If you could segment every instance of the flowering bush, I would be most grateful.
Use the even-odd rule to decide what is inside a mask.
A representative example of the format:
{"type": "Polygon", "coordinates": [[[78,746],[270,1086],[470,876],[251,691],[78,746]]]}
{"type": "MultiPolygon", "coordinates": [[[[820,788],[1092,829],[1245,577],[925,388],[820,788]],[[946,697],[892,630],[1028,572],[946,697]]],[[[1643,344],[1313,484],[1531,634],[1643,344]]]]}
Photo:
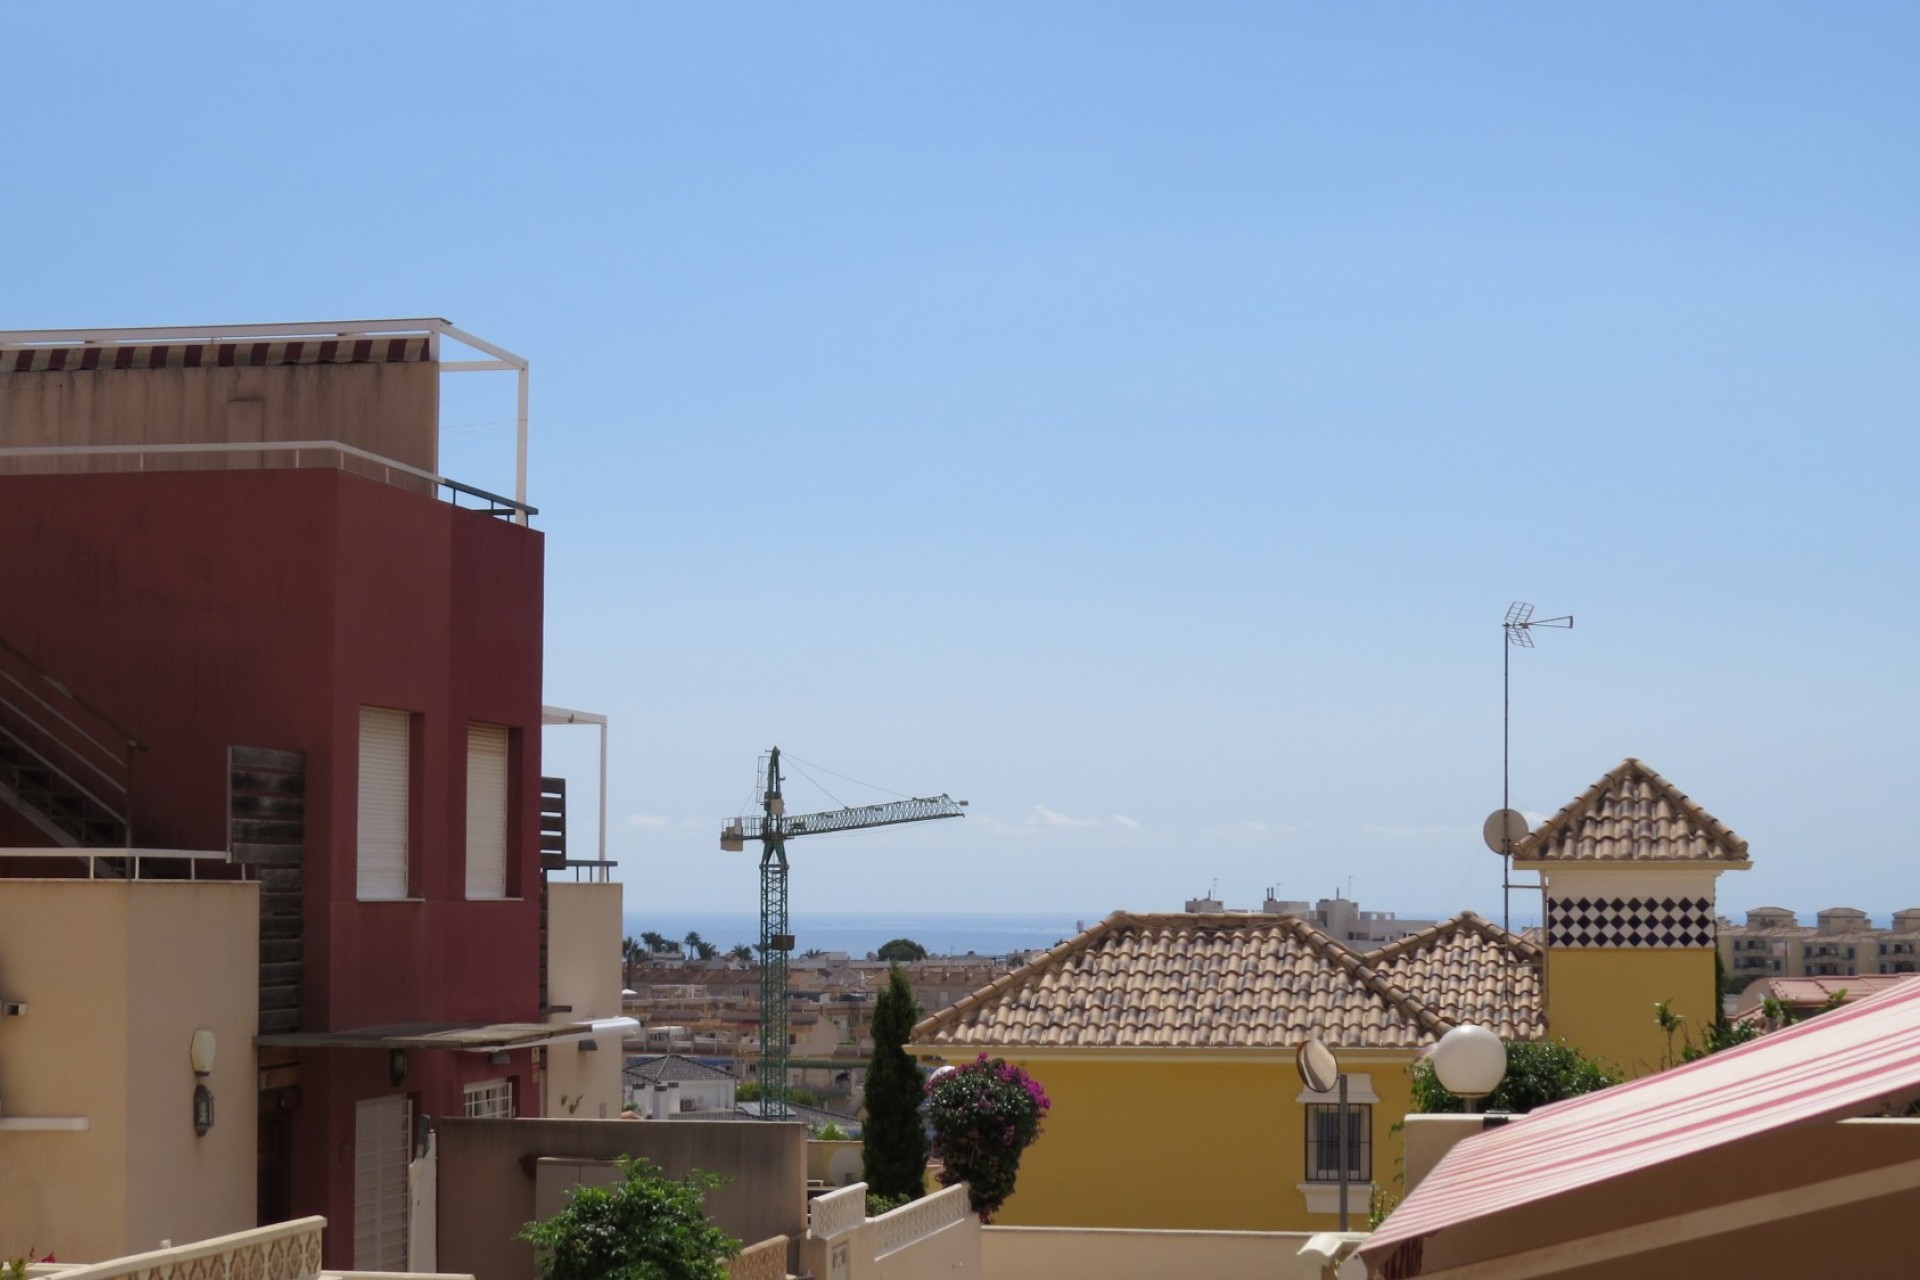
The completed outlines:
{"type": "Polygon", "coordinates": [[[939,1074],[928,1083],[928,1115],[933,1133],[932,1152],[943,1161],[942,1185],[968,1184],[971,1207],[986,1223],[1012,1193],[1022,1152],[1041,1134],[1042,1122],[1051,1104],[1043,1086],[1019,1067],[983,1054],[973,1062],[939,1074]]]}

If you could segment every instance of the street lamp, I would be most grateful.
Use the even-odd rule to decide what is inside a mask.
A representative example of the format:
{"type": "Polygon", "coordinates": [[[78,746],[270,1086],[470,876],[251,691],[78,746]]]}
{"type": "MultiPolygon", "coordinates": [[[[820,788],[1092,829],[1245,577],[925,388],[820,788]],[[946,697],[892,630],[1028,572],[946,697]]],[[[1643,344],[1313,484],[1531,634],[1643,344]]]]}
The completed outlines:
{"type": "Polygon", "coordinates": [[[1460,1024],[1446,1033],[1435,1046],[1432,1059],[1435,1073],[1444,1088],[1467,1101],[1469,1113],[1475,1109],[1474,1104],[1497,1088],[1506,1071],[1506,1052],[1500,1039],[1492,1030],[1473,1024],[1460,1024]]]}

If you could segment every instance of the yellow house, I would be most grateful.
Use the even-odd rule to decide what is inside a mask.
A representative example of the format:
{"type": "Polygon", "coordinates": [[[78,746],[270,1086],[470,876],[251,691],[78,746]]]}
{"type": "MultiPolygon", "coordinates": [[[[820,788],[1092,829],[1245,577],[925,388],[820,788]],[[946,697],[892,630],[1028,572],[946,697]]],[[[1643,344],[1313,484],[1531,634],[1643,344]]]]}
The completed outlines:
{"type": "Polygon", "coordinates": [[[1750,869],[1746,842],[1638,759],[1626,759],[1514,847],[1514,869],[1539,872],[1544,884],[1547,1032],[1635,1075],[1659,1069],[1676,1057],[1688,1034],[1698,1041],[1717,1014],[1715,885],[1721,871],[1750,869]],[[1655,1005],[1663,1001],[1681,1021],[1671,1038],[1657,1023],[1655,1005]]]}
{"type": "Polygon", "coordinates": [[[1293,1057],[1301,1042],[1317,1036],[1335,1050],[1350,1089],[1349,1211],[1364,1226],[1371,1184],[1390,1187],[1399,1161],[1396,1125],[1410,1109],[1410,1062],[1458,1020],[1482,1022],[1510,1037],[1539,1037],[1539,950],[1469,913],[1364,957],[1297,917],[1249,913],[1135,915],[1121,911],[916,1027],[910,1050],[923,1059],[961,1062],[982,1052],[1022,1063],[1054,1098],[1043,1137],[1024,1157],[1016,1192],[996,1220],[1003,1224],[1247,1230],[1323,1230],[1338,1225],[1338,1131],[1334,1095],[1307,1091],[1293,1057]]]}

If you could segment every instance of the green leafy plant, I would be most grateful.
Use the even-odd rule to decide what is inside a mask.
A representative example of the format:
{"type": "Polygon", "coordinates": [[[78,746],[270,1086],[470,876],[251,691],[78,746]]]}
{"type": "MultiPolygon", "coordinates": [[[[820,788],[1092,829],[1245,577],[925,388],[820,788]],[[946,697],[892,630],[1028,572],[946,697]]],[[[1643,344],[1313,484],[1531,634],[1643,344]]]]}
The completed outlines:
{"type": "Polygon", "coordinates": [[[908,938],[895,938],[881,945],[874,954],[877,959],[898,963],[905,963],[925,959],[928,953],[925,947],[908,938]]]}
{"type": "Polygon", "coordinates": [[[971,1206],[982,1221],[987,1223],[1013,1192],[1022,1153],[1038,1138],[1051,1102],[1041,1084],[1019,1067],[981,1053],[975,1061],[938,1076],[928,1084],[928,1118],[933,1131],[932,1152],[943,1160],[941,1182],[949,1186],[964,1182],[968,1186],[971,1206]]]}
{"type": "Polygon", "coordinates": [[[1655,1002],[1655,1021],[1665,1038],[1666,1045],[1663,1055],[1661,1067],[1665,1069],[1672,1066],[1675,1060],[1674,1041],[1676,1034],[1682,1030],[1684,1015],[1673,1011],[1671,998],[1655,1002]]]}
{"type": "Polygon", "coordinates": [[[0,1262],[0,1280],[25,1280],[35,1252],[31,1247],[26,1254],[0,1262]]]}
{"type": "Polygon", "coordinates": [[[834,1122],[828,1122],[814,1130],[813,1137],[821,1141],[850,1141],[849,1134],[834,1122]]]}
{"type": "Polygon", "coordinates": [[[862,1130],[864,1177],[872,1193],[908,1201],[923,1195],[929,1143],[920,1112],[926,1094],[921,1071],[904,1047],[920,1012],[904,972],[897,963],[890,965],[887,985],[878,991],[871,1026],[873,1048],[864,1085],[865,1122],[862,1130]]]}
{"type": "Polygon", "coordinates": [[[877,1193],[869,1190],[866,1197],[866,1216],[872,1219],[911,1202],[911,1196],[890,1196],[877,1193]]]}
{"type": "MultiPolygon", "coordinates": [[[[1519,1113],[1619,1083],[1620,1072],[1586,1056],[1563,1040],[1542,1042],[1505,1040],[1508,1068],[1499,1085],[1475,1110],[1519,1113]]],[[[1419,1113],[1456,1113],[1468,1111],[1467,1103],[1441,1086],[1429,1059],[1421,1059],[1411,1067],[1413,1110],[1419,1113]]]]}
{"type": "Polygon", "coordinates": [[[741,1243],[714,1226],[705,1214],[705,1193],[726,1180],[718,1175],[697,1170],[681,1178],[668,1177],[643,1158],[622,1158],[620,1181],[610,1187],[577,1187],[565,1208],[547,1220],[527,1223],[517,1238],[532,1243],[541,1280],[727,1280],[727,1261],[738,1254],[741,1243]]]}

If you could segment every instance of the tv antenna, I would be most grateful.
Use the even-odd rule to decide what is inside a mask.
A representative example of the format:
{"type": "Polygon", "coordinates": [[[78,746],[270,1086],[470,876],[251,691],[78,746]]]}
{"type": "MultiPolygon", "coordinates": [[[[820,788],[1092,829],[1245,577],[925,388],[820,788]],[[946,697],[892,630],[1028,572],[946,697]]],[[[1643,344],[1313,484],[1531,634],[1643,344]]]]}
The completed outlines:
{"type": "Polygon", "coordinates": [[[1573,629],[1574,618],[1572,614],[1540,619],[1533,618],[1534,607],[1531,603],[1515,602],[1510,605],[1503,623],[1502,807],[1489,817],[1483,829],[1483,835],[1490,848],[1502,857],[1503,927],[1511,932],[1510,903],[1512,887],[1537,888],[1533,885],[1515,886],[1511,880],[1512,844],[1526,836],[1528,829],[1525,817],[1510,807],[1510,687],[1511,653],[1516,648],[1535,648],[1531,633],[1533,628],[1573,629]]]}

